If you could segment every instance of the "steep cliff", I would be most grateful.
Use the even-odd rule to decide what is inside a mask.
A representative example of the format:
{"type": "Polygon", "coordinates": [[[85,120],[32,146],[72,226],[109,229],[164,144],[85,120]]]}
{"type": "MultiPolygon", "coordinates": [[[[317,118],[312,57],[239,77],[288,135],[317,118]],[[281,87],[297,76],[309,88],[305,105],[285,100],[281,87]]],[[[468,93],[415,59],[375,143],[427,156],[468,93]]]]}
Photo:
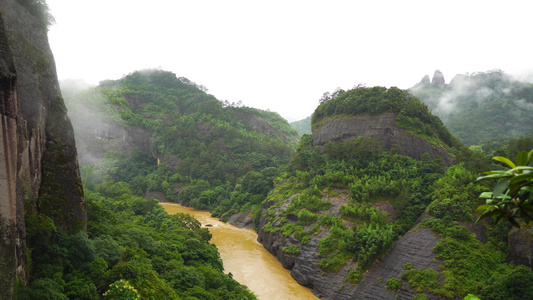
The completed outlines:
{"type": "Polygon", "coordinates": [[[77,155],[71,126],[59,90],[53,57],[48,44],[45,25],[38,11],[32,10],[31,2],[22,2],[14,0],[0,1],[0,109],[1,117],[0,148],[0,249],[2,254],[0,258],[0,287],[2,299],[12,299],[16,280],[27,281],[29,272],[27,258],[25,215],[42,213],[52,218],[57,226],[68,232],[73,232],[84,228],[86,221],[85,206],[77,162],[77,155]]]}
{"type": "Polygon", "coordinates": [[[314,126],[312,131],[313,139],[313,144],[319,146],[324,145],[328,142],[335,142],[351,140],[361,136],[364,137],[370,137],[376,140],[383,142],[385,149],[389,150],[394,148],[397,153],[421,160],[424,154],[428,153],[432,158],[441,157],[446,165],[451,165],[453,159],[444,148],[438,145],[433,145],[427,140],[417,136],[411,133],[407,130],[399,127],[396,123],[396,114],[385,112],[378,115],[368,115],[344,116],[325,120],[314,126]]]}
{"type": "Polygon", "coordinates": [[[312,116],[312,133],[314,146],[322,146],[330,142],[335,142],[351,140],[361,137],[370,137],[383,143],[385,149],[420,160],[426,152],[432,158],[441,157],[445,165],[450,166],[453,159],[449,152],[453,148],[459,148],[463,146],[448,131],[437,117],[431,114],[426,106],[407,92],[394,87],[388,89],[381,87],[363,88],[337,92],[335,97],[321,103],[312,116]]]}

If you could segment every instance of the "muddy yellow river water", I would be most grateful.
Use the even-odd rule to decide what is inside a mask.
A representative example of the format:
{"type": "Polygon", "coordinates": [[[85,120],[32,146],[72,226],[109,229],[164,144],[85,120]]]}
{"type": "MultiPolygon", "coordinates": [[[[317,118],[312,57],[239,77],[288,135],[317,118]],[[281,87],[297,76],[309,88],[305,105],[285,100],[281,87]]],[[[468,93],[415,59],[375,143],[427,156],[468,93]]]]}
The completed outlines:
{"type": "Polygon", "coordinates": [[[200,211],[173,203],[160,203],[169,214],[182,213],[186,213],[192,215],[204,225],[212,225],[209,229],[212,235],[211,243],[215,244],[219,250],[224,266],[226,273],[232,273],[234,279],[247,286],[260,300],[317,300],[318,298],[312,294],[310,289],[300,285],[290,276],[290,271],[282,267],[279,261],[262,246],[257,240],[257,234],[252,230],[239,228],[220,221],[216,218],[212,218],[209,212],[204,211],[200,211]]]}

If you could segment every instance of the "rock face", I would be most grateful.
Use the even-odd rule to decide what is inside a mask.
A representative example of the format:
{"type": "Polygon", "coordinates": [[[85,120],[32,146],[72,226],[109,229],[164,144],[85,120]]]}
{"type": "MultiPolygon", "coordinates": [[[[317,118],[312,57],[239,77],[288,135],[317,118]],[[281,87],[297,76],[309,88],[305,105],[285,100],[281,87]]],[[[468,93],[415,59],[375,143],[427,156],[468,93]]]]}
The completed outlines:
{"type": "Polygon", "coordinates": [[[228,222],[228,223],[240,228],[243,228],[252,229],[253,225],[253,219],[254,218],[250,217],[251,209],[248,209],[247,211],[237,214],[233,215],[228,222]]]}
{"type": "Polygon", "coordinates": [[[445,80],[443,74],[440,70],[436,70],[434,73],[431,83],[440,87],[444,87],[445,85],[445,80]]]}
{"type": "Polygon", "coordinates": [[[335,118],[331,118],[319,123],[313,127],[313,146],[321,146],[330,141],[335,142],[351,140],[360,136],[365,137],[371,137],[376,140],[383,142],[385,149],[389,150],[393,148],[400,154],[408,156],[418,160],[422,159],[424,153],[427,153],[433,158],[440,156],[448,167],[452,162],[452,157],[448,154],[446,150],[440,147],[431,145],[428,141],[410,134],[407,130],[401,128],[396,125],[396,115],[392,113],[386,112],[379,115],[365,115],[347,116],[335,118]]]}
{"type": "Polygon", "coordinates": [[[420,84],[428,84],[432,83],[430,81],[429,75],[425,75],[420,82],[420,84]]]}
{"type": "Polygon", "coordinates": [[[66,114],[66,110],[59,90],[53,57],[48,44],[46,29],[41,20],[16,0],[1,0],[0,5],[0,111],[1,115],[0,146],[0,254],[0,299],[13,299],[17,279],[24,283],[28,280],[25,218],[26,214],[45,214],[53,219],[58,227],[68,232],[72,232],[82,229],[86,226],[86,213],[77,160],[77,155],[71,123],[66,114]]]}
{"type": "MultiPolygon", "coordinates": [[[[417,293],[407,287],[402,287],[399,292],[391,292],[386,289],[386,281],[391,277],[400,278],[405,263],[411,263],[415,269],[437,269],[439,263],[435,261],[435,256],[433,249],[440,239],[428,228],[420,228],[409,232],[396,241],[393,247],[385,257],[377,261],[365,274],[359,284],[353,285],[345,281],[350,271],[356,269],[357,263],[350,262],[336,273],[324,272],[318,264],[321,259],[317,254],[319,240],[326,236],[328,232],[323,232],[318,236],[313,235],[310,242],[300,246],[300,242],[291,236],[287,238],[283,236],[281,232],[266,232],[262,229],[267,220],[263,214],[259,226],[258,241],[281,262],[284,267],[291,270],[291,275],[298,283],[311,288],[314,294],[324,300],[373,299],[410,299],[417,293]],[[300,253],[296,255],[286,253],[281,249],[291,245],[297,245],[300,249],[300,253]]],[[[284,204],[276,208],[277,213],[286,208],[291,200],[290,197],[284,204]]],[[[424,214],[419,221],[425,218],[428,214],[424,214]]],[[[268,202],[264,210],[270,208],[268,202]]],[[[430,294],[431,299],[436,298],[430,294]]]]}
{"type": "Polygon", "coordinates": [[[529,227],[522,228],[520,229],[513,227],[508,235],[509,247],[509,251],[508,262],[517,264],[521,264],[526,266],[532,268],[533,249],[531,233],[530,232],[531,228],[529,227]]]}

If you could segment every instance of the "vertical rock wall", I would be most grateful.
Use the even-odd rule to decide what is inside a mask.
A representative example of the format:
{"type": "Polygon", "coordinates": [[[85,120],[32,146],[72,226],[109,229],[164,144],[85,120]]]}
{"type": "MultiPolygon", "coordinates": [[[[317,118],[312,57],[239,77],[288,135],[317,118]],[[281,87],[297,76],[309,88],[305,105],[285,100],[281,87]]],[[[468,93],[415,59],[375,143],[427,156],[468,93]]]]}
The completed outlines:
{"type": "Polygon", "coordinates": [[[86,223],[86,213],[77,160],[77,156],[72,129],[59,91],[54,61],[48,42],[46,29],[41,19],[16,0],[1,0],[0,6],[0,175],[0,299],[13,299],[17,279],[24,283],[28,281],[28,271],[25,219],[26,214],[43,213],[52,218],[58,227],[68,232],[74,232],[84,228],[86,223]]]}
{"type": "Polygon", "coordinates": [[[17,264],[16,254],[17,246],[17,214],[16,205],[17,201],[16,194],[17,140],[17,130],[16,118],[17,114],[16,95],[16,77],[13,59],[7,46],[7,41],[5,29],[3,23],[2,15],[0,15],[0,127],[0,235],[0,268],[3,272],[0,276],[0,291],[9,295],[13,295],[14,289],[13,282],[15,281],[17,264]]]}

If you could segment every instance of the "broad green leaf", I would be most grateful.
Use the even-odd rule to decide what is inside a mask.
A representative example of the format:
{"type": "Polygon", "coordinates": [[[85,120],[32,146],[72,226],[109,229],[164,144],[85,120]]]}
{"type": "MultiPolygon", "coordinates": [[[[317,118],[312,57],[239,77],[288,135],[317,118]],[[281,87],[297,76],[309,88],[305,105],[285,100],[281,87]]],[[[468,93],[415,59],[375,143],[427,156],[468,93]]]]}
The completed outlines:
{"type": "Polygon", "coordinates": [[[509,188],[509,184],[510,180],[508,179],[500,181],[498,184],[497,183],[493,189],[493,197],[497,198],[498,197],[502,194],[509,188]]]}
{"type": "Polygon", "coordinates": [[[491,192],[484,192],[480,194],[479,198],[492,198],[493,193],[491,192]]]}
{"type": "Polygon", "coordinates": [[[532,165],[533,163],[533,159],[532,161],[533,155],[533,150],[531,150],[528,154],[528,159],[529,165],[532,165]]]}
{"type": "Polygon", "coordinates": [[[498,170],[496,171],[487,171],[482,173],[482,174],[487,175],[501,174],[505,174],[508,172],[506,171],[498,170]]]}
{"type": "Polygon", "coordinates": [[[526,166],[529,160],[528,155],[529,154],[525,151],[521,151],[517,156],[516,161],[516,165],[519,166],[526,166]]]}
{"type": "Polygon", "coordinates": [[[525,186],[520,189],[523,190],[526,192],[533,193],[533,186],[529,185],[530,186],[525,186]]]}
{"type": "Polygon", "coordinates": [[[517,171],[533,171],[533,167],[531,166],[518,166],[515,168],[511,169],[505,172],[507,173],[511,172],[512,173],[521,173],[517,171]]]}
{"type": "Polygon", "coordinates": [[[479,177],[476,179],[477,181],[486,179],[501,178],[508,178],[513,176],[513,174],[509,172],[507,172],[503,174],[496,174],[484,176],[479,177]]]}
{"type": "Polygon", "coordinates": [[[493,209],[497,207],[495,205],[487,204],[482,204],[484,205],[480,205],[477,209],[478,210],[482,210],[493,209]]]}
{"type": "Polygon", "coordinates": [[[531,181],[529,180],[533,179],[533,173],[524,173],[526,174],[522,174],[512,177],[509,182],[510,185],[514,185],[524,181],[531,181]]]}
{"type": "Polygon", "coordinates": [[[507,165],[511,168],[516,168],[516,165],[509,159],[505,157],[501,156],[495,156],[497,157],[493,157],[493,160],[499,161],[506,164],[507,165]]]}
{"type": "Polygon", "coordinates": [[[480,215],[476,221],[477,222],[482,219],[492,216],[496,216],[498,220],[500,219],[502,215],[500,211],[498,210],[488,210],[486,211],[480,215]]]}

